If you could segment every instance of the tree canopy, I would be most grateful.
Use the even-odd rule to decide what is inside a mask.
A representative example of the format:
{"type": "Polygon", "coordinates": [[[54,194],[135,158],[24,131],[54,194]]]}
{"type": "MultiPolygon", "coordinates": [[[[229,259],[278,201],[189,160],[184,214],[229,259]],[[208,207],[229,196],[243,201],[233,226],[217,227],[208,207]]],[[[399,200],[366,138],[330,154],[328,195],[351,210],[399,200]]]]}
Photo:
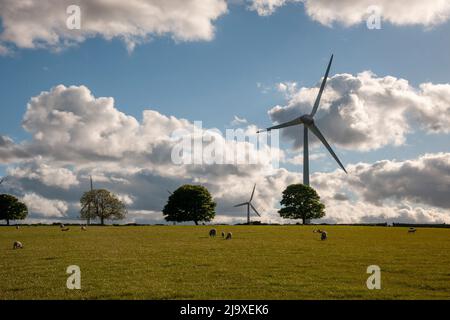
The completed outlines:
{"type": "Polygon", "coordinates": [[[325,216],[325,205],[321,202],[318,194],[312,187],[302,184],[294,184],[288,186],[283,192],[282,199],[280,203],[283,207],[278,212],[282,218],[295,219],[302,219],[304,225],[310,219],[318,219],[325,216]]]}
{"type": "Polygon", "coordinates": [[[125,204],[120,200],[119,201],[118,197],[107,190],[103,189],[96,189],[84,193],[80,200],[81,206],[82,208],[80,214],[82,219],[91,220],[100,219],[101,226],[102,224],[103,226],[106,219],[115,220],[121,220],[126,216],[127,212],[125,204]]]}
{"type": "Polygon", "coordinates": [[[196,225],[202,221],[207,222],[212,220],[215,216],[215,212],[216,204],[213,200],[211,195],[205,186],[195,185],[184,185],[180,187],[170,195],[168,201],[163,210],[163,214],[165,217],[166,221],[182,222],[189,221],[193,221],[196,225]]]}
{"type": "Polygon", "coordinates": [[[28,208],[24,203],[20,201],[14,196],[7,194],[0,194],[0,220],[6,220],[8,226],[10,224],[10,220],[22,220],[26,218],[28,214],[28,208]]]}

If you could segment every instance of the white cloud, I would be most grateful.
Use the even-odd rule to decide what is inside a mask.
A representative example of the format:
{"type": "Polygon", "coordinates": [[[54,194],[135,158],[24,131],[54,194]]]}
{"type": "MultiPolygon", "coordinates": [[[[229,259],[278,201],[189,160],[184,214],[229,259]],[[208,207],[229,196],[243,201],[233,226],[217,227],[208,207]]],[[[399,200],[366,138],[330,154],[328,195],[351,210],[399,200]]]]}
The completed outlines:
{"type": "Polygon", "coordinates": [[[415,159],[402,161],[383,160],[372,164],[362,163],[347,166],[348,176],[338,170],[331,173],[315,173],[312,177],[312,186],[317,189],[327,205],[327,218],[337,222],[378,221],[384,220],[410,222],[445,222],[450,223],[450,201],[448,197],[448,190],[450,190],[450,153],[438,153],[434,154],[426,154],[415,159]]]}
{"type": "MultiPolygon", "coordinates": [[[[96,97],[85,87],[67,87],[60,85],[31,99],[24,117],[24,128],[33,136],[32,140],[17,144],[5,137],[0,142],[0,151],[3,145],[5,158],[15,149],[14,157],[9,156],[8,182],[0,188],[25,199],[32,213],[31,218],[42,216],[50,221],[56,217],[73,220],[79,216],[79,198],[89,187],[89,175],[93,176],[94,188],[105,188],[111,190],[127,203],[131,216],[125,221],[146,222],[162,222],[161,212],[168,195],[167,190],[173,190],[185,183],[202,183],[211,191],[217,203],[217,221],[243,222],[246,213],[233,205],[247,200],[255,182],[257,186],[254,203],[262,215],[261,221],[282,222],[277,212],[282,191],[289,184],[302,182],[301,174],[284,169],[272,168],[267,150],[256,151],[266,162],[253,165],[224,164],[196,165],[174,165],[171,161],[171,151],[176,142],[171,133],[179,129],[192,130],[194,125],[187,120],[166,116],[151,110],[144,110],[142,122],[118,110],[112,98],[96,97]]],[[[327,217],[324,221],[337,222],[385,221],[450,222],[448,212],[450,205],[445,194],[449,189],[450,153],[428,154],[408,161],[382,161],[372,164],[347,164],[348,176],[339,170],[329,173],[314,173],[310,181],[326,203],[327,217]]],[[[406,110],[413,110],[416,121],[421,117],[416,111],[426,102],[427,108],[442,108],[447,98],[447,86],[430,85],[418,90],[410,87],[405,80],[390,77],[378,78],[368,72],[357,76],[337,75],[331,79],[329,88],[324,95],[323,115],[332,114],[367,113],[376,118],[389,104],[398,121],[406,110]],[[355,104],[346,102],[350,94],[360,101],[355,111],[355,104]]],[[[309,108],[318,88],[302,88],[291,97],[293,112],[309,108]]],[[[218,143],[228,150],[234,151],[241,147],[253,149],[250,143],[233,143],[217,135],[218,143]]],[[[376,142],[378,130],[363,140],[349,141],[346,145],[376,142]]],[[[341,117],[348,122],[339,125],[371,133],[352,125],[353,117],[341,117]]],[[[255,135],[256,127],[250,124],[244,131],[248,136],[255,135]]],[[[289,159],[281,151],[284,161],[301,163],[301,156],[289,159]]],[[[435,132],[437,127],[423,126],[424,130],[435,132]]],[[[445,133],[446,127],[440,124],[438,132],[445,133]]],[[[323,153],[313,154],[312,157],[323,157],[323,153]]],[[[425,123],[431,123],[431,119],[421,120],[425,123]]],[[[342,140],[329,136],[342,144],[342,140]]],[[[372,127],[370,120],[365,126],[372,127]]]]}
{"type": "Polygon", "coordinates": [[[26,1],[0,0],[0,15],[2,22],[3,30],[0,36],[0,52],[8,52],[4,44],[13,44],[19,48],[50,48],[58,50],[73,44],[81,42],[90,37],[101,36],[106,39],[119,38],[125,42],[129,50],[133,49],[135,45],[153,36],[171,35],[177,41],[211,40],[214,35],[214,29],[213,22],[228,11],[225,0],[136,0],[125,2],[118,0],[101,1],[81,0],[30,0],[26,1]],[[66,12],[67,7],[74,4],[79,5],[81,10],[81,30],[69,30],[65,24],[69,16],[66,12]]]}
{"type": "Polygon", "coordinates": [[[235,115],[233,120],[231,121],[231,125],[234,126],[239,126],[243,125],[248,124],[248,123],[247,119],[243,118],[241,118],[235,115]]]}
{"type": "MultiPolygon", "coordinates": [[[[288,163],[296,165],[303,165],[303,156],[302,154],[298,154],[298,155],[291,157],[286,158],[285,162],[288,163]]],[[[327,156],[325,153],[314,153],[309,155],[309,159],[312,160],[316,160],[324,158],[327,156]]]]}
{"type": "MultiPolygon", "coordinates": [[[[450,85],[425,83],[416,88],[410,85],[407,80],[396,78],[391,76],[379,77],[367,71],[356,75],[346,74],[338,74],[331,77],[323,94],[319,111],[316,117],[316,123],[328,140],[337,146],[352,150],[365,151],[378,149],[388,145],[399,146],[405,144],[408,133],[412,132],[414,127],[422,128],[426,133],[450,133],[450,85]]],[[[281,123],[310,112],[318,91],[318,87],[304,87],[290,92],[286,106],[274,106],[268,113],[274,122],[281,123]]],[[[284,136],[294,141],[297,148],[303,144],[303,134],[295,127],[282,130],[284,136]]]]}
{"type": "Polygon", "coordinates": [[[24,150],[22,146],[18,145],[9,137],[0,135],[0,164],[5,164],[12,163],[16,161],[30,157],[30,155],[24,150]]]}
{"type": "Polygon", "coordinates": [[[375,6],[381,8],[382,20],[397,25],[419,25],[430,27],[444,23],[448,21],[450,17],[450,2],[446,0],[432,0],[428,1],[416,0],[343,0],[339,1],[329,0],[250,0],[250,8],[258,12],[259,15],[270,15],[278,8],[289,3],[303,3],[307,15],[314,20],[324,25],[329,26],[337,22],[345,26],[350,26],[364,22],[372,12],[368,11],[368,7],[375,6]]]}
{"type": "Polygon", "coordinates": [[[66,202],[59,200],[53,200],[47,199],[34,193],[28,193],[24,195],[23,200],[29,209],[32,215],[37,213],[40,216],[50,218],[64,217],[68,209],[68,206],[66,202]]]}
{"type": "Polygon", "coordinates": [[[262,16],[266,16],[270,15],[276,11],[276,9],[284,5],[289,2],[299,2],[302,0],[251,0],[250,3],[250,8],[253,10],[257,11],[258,14],[262,16]]]}
{"type": "Polygon", "coordinates": [[[58,168],[48,164],[44,163],[39,159],[37,159],[7,170],[7,174],[21,179],[23,178],[25,179],[36,180],[47,186],[54,187],[59,187],[66,190],[73,186],[79,185],[79,183],[75,174],[70,170],[66,168],[58,168]]]}

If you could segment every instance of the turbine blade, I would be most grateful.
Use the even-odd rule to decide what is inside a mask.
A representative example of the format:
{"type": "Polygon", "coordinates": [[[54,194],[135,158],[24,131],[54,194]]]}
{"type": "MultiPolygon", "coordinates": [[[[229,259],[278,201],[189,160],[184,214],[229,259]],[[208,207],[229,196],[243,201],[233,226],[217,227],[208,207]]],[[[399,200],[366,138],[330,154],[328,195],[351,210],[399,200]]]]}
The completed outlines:
{"type": "Polygon", "coordinates": [[[238,204],[233,207],[238,207],[246,205],[248,205],[248,202],[243,203],[239,204],[238,204]]]}
{"type": "Polygon", "coordinates": [[[256,133],[258,133],[266,131],[270,131],[275,129],[279,129],[288,127],[301,124],[303,123],[301,119],[299,118],[294,119],[294,120],[277,125],[270,127],[266,129],[260,130],[256,133]]]}
{"type": "Polygon", "coordinates": [[[252,201],[254,194],[256,186],[256,184],[255,182],[254,187],[250,198],[249,203],[252,201]]]}
{"type": "Polygon", "coordinates": [[[333,57],[333,55],[332,55],[329,62],[327,69],[322,82],[318,95],[314,104],[313,109],[310,115],[313,116],[315,115],[318,109],[320,103],[321,97],[325,87],[330,69],[332,63],[333,57]]]}
{"type": "Polygon", "coordinates": [[[309,128],[317,137],[324,145],[328,150],[333,157],[337,162],[342,169],[343,169],[346,174],[347,172],[343,165],[324,137],[318,128],[315,124],[312,124],[309,128]]]}
{"type": "Polygon", "coordinates": [[[251,207],[258,216],[261,216],[254,206],[251,204],[250,205],[251,207]]]}

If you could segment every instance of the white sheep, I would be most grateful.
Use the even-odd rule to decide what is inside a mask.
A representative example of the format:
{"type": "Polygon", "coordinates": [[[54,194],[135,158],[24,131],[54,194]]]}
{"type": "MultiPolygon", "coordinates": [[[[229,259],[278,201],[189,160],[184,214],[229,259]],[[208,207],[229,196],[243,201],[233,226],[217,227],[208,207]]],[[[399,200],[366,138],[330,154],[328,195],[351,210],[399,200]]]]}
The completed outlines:
{"type": "Polygon", "coordinates": [[[65,228],[64,224],[61,223],[60,226],[61,229],[65,228]]]}
{"type": "Polygon", "coordinates": [[[232,238],[232,233],[230,232],[228,232],[226,236],[226,240],[231,240],[232,238]]]}
{"type": "Polygon", "coordinates": [[[409,227],[408,233],[415,233],[417,230],[415,228],[411,227],[410,229],[409,227]]]}
{"type": "Polygon", "coordinates": [[[217,230],[215,229],[211,229],[209,232],[209,236],[211,237],[215,237],[217,233],[217,230]]]}
{"type": "Polygon", "coordinates": [[[61,228],[61,231],[68,231],[71,229],[68,227],[65,227],[61,228]]]}
{"type": "Polygon", "coordinates": [[[16,228],[17,230],[21,228],[20,227],[19,225],[16,225],[16,228]]]}
{"type": "Polygon", "coordinates": [[[86,226],[81,226],[81,230],[83,231],[87,231],[87,230],[86,226]]]}
{"type": "Polygon", "coordinates": [[[224,237],[225,239],[225,232],[222,231],[221,234],[223,239],[224,237]]]}
{"type": "Polygon", "coordinates": [[[15,241],[13,245],[13,249],[23,249],[23,244],[21,242],[17,241],[15,241]]]}

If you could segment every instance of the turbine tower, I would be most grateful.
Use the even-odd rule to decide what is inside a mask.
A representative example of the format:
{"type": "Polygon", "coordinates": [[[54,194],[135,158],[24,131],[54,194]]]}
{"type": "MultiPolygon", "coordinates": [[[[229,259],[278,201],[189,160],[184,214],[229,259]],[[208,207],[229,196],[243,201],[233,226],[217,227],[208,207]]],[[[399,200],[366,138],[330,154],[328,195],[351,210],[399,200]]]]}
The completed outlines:
{"type": "Polygon", "coordinates": [[[333,58],[333,54],[331,57],[324,77],[317,97],[313,106],[312,112],[310,114],[306,114],[287,122],[258,131],[257,133],[279,129],[302,124],[304,125],[304,144],[303,153],[304,151],[303,160],[303,184],[309,186],[310,183],[309,178],[309,156],[308,133],[308,129],[321,141],[339,165],[343,169],[346,174],[347,172],[345,168],[317,126],[314,121],[314,117],[319,107],[321,97],[325,87],[332,62],[333,58]]]}
{"type": "Polygon", "coordinates": [[[233,207],[238,207],[246,205],[247,207],[247,224],[250,224],[250,208],[252,208],[255,213],[260,217],[260,215],[258,211],[256,209],[251,203],[253,198],[256,186],[256,184],[255,184],[249,201],[239,204],[238,204],[233,207]]]}

